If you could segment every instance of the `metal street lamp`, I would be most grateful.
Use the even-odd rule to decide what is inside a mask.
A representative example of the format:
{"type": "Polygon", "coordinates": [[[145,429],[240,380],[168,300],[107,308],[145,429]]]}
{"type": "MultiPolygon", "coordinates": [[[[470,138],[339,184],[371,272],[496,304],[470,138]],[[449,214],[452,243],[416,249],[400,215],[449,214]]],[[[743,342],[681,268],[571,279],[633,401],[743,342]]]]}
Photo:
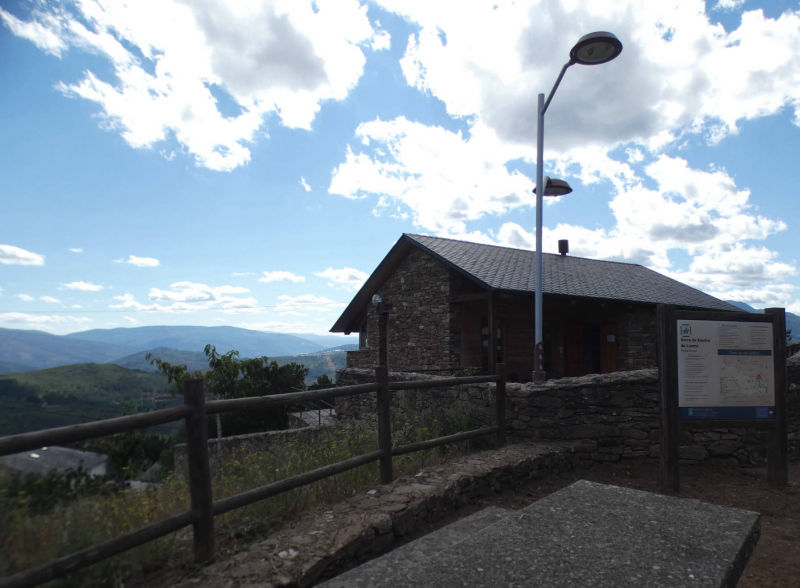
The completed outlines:
{"type": "Polygon", "coordinates": [[[545,374],[543,368],[542,287],[542,215],[543,195],[563,195],[572,191],[564,181],[548,179],[545,186],[543,170],[544,115],[567,69],[574,64],[593,65],[605,63],[617,57],[622,52],[622,44],[616,36],[609,32],[599,31],[582,36],[570,52],[570,59],[562,68],[558,77],[546,100],[543,93],[538,94],[537,121],[537,159],[536,206],[535,314],[534,319],[535,325],[534,369],[533,378],[535,382],[545,381],[545,374]],[[567,187],[567,191],[563,191],[563,186],[559,188],[559,182],[567,187]]]}

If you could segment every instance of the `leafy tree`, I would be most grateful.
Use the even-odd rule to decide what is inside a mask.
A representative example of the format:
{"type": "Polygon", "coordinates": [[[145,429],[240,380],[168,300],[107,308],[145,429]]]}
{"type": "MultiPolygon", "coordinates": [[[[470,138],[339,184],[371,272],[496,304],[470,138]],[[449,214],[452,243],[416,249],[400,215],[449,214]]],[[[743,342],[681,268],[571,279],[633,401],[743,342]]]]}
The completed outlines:
{"type": "Polygon", "coordinates": [[[307,387],[310,390],[314,390],[330,388],[335,386],[335,384],[327,374],[323,374],[318,376],[315,382],[307,387]]]}
{"type": "MultiPolygon", "coordinates": [[[[183,382],[187,379],[202,377],[207,391],[215,398],[226,399],[268,395],[305,390],[304,380],[309,370],[300,364],[292,363],[281,365],[265,356],[256,358],[240,359],[238,351],[232,350],[223,354],[218,353],[215,347],[209,344],[204,349],[204,353],[208,359],[210,369],[205,372],[189,372],[185,365],[173,365],[157,358],[150,361],[154,365],[167,376],[169,383],[176,383],[176,391],[182,393],[183,382]]],[[[222,429],[229,435],[274,429],[285,428],[287,420],[285,410],[265,408],[243,412],[226,413],[216,417],[217,432],[220,437],[222,429]]]]}

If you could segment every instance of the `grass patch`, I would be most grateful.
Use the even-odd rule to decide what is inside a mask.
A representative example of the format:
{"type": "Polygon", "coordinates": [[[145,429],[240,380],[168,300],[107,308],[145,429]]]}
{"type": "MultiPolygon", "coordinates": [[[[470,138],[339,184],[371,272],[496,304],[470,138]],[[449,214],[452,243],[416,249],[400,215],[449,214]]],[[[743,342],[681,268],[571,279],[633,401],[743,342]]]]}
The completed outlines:
{"type": "MultiPolygon", "coordinates": [[[[46,512],[37,513],[27,507],[26,496],[3,496],[0,526],[0,577],[13,574],[181,513],[189,508],[189,488],[182,475],[174,472],[158,485],[144,490],[126,490],[79,498],[68,502],[59,502],[46,512]]],[[[370,422],[352,421],[322,432],[313,443],[276,443],[266,450],[239,454],[223,462],[212,474],[213,497],[219,499],[377,449],[376,425],[370,422]]],[[[313,507],[339,501],[379,484],[378,463],[371,463],[214,518],[218,556],[233,553],[279,528],[289,519],[313,507]]],[[[192,568],[192,536],[190,527],[71,574],[60,586],[121,585],[128,578],[142,578],[164,568],[179,570],[192,568]]],[[[393,424],[394,445],[403,445],[476,427],[468,409],[447,412],[435,410],[411,417],[395,417],[393,424]]],[[[393,465],[396,476],[410,474],[475,448],[475,442],[466,442],[396,457],[393,465]]]]}

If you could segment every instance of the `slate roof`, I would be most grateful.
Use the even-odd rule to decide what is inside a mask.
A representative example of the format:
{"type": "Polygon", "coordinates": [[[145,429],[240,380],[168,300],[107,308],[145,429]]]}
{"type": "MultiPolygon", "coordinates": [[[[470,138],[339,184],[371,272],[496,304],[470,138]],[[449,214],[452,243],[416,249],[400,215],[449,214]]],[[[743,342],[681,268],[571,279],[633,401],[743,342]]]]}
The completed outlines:
{"type": "Polygon", "coordinates": [[[82,451],[56,446],[50,446],[35,450],[8,455],[0,461],[0,465],[4,468],[21,472],[43,475],[52,470],[64,471],[68,469],[77,469],[81,467],[88,472],[98,466],[107,462],[108,457],[104,454],[86,451],[82,451]]]}
{"type": "MultiPolygon", "coordinates": [[[[566,255],[543,253],[543,293],[552,295],[654,304],[672,304],[680,307],[712,310],[739,311],[737,307],[638,264],[588,259],[566,255]]],[[[369,278],[331,330],[335,332],[355,330],[351,322],[412,248],[419,248],[488,291],[531,293],[535,292],[535,252],[531,251],[421,235],[404,234],[369,278]]]]}

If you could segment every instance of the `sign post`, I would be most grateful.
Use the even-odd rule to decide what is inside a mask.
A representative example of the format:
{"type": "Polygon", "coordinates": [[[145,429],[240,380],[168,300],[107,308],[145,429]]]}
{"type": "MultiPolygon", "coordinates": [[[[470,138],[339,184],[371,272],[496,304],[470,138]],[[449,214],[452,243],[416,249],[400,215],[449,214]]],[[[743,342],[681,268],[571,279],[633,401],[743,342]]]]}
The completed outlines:
{"type": "Polygon", "coordinates": [[[662,490],[679,490],[678,467],[679,452],[678,439],[681,424],[694,428],[749,427],[768,430],[769,481],[778,486],[785,485],[787,477],[785,394],[785,314],[783,309],[770,309],[764,314],[728,312],[678,310],[673,307],[659,307],[658,318],[659,323],[662,409],[662,490]]]}

